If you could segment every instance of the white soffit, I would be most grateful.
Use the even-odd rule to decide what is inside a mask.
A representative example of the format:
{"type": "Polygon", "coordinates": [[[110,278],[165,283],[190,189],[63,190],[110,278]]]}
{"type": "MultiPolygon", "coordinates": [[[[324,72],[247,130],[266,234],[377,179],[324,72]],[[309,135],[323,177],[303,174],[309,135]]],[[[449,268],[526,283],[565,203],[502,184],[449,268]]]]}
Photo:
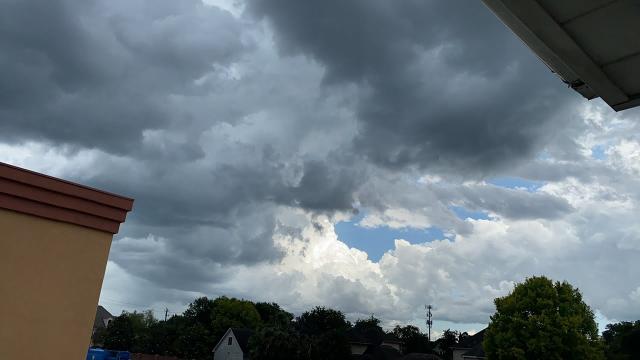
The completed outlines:
{"type": "Polygon", "coordinates": [[[555,72],[571,87],[588,99],[600,97],[616,111],[627,109],[640,105],[640,0],[483,0],[483,2],[555,72]]]}

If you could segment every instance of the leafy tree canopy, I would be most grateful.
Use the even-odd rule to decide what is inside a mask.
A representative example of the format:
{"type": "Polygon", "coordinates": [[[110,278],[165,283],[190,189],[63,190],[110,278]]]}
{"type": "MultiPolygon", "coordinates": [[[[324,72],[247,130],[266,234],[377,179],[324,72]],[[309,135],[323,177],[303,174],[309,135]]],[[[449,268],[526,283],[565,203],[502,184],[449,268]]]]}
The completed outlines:
{"type": "Polygon", "coordinates": [[[261,322],[260,315],[251,301],[235,299],[236,298],[219,297],[213,301],[213,316],[214,320],[212,328],[212,334],[216,340],[223,336],[228,329],[233,327],[242,328],[256,329],[261,322]]]}
{"type": "Polygon", "coordinates": [[[206,297],[201,297],[196,299],[191,303],[189,305],[182,315],[193,324],[198,323],[204,326],[209,326],[213,323],[214,319],[214,309],[215,307],[214,300],[209,299],[206,297]]]}
{"type": "Polygon", "coordinates": [[[553,282],[545,277],[532,277],[515,287],[511,294],[495,300],[496,309],[485,335],[484,346],[488,359],[602,359],[603,355],[598,338],[597,327],[592,310],[585,304],[579,291],[566,282],[553,282]]]}
{"type": "Polygon", "coordinates": [[[304,350],[306,359],[316,360],[333,359],[338,360],[351,358],[350,346],[347,339],[346,332],[351,328],[351,324],[346,320],[343,313],[336,310],[323,307],[317,307],[309,311],[305,312],[296,319],[296,326],[302,339],[301,343],[309,348],[304,350]]]}
{"type": "Polygon", "coordinates": [[[289,327],[294,317],[292,314],[282,309],[278,304],[274,303],[259,302],[254,305],[259,314],[262,322],[265,326],[284,327],[289,327]]]}
{"type": "Polygon", "coordinates": [[[640,320],[633,322],[623,322],[612,324],[608,324],[602,335],[605,347],[606,358],[613,360],[623,360],[640,359],[640,320]]]}
{"type": "Polygon", "coordinates": [[[263,327],[256,332],[251,338],[249,342],[250,354],[250,358],[256,360],[301,360],[310,358],[311,347],[310,338],[301,336],[292,328],[263,327]]]}
{"type": "Polygon", "coordinates": [[[345,318],[344,314],[339,311],[319,306],[309,311],[305,312],[296,319],[297,325],[302,334],[313,335],[321,334],[332,331],[345,331],[351,327],[351,325],[345,318]]]}
{"type": "Polygon", "coordinates": [[[416,352],[419,353],[432,353],[432,345],[429,343],[427,335],[420,332],[419,328],[412,325],[408,325],[403,327],[397,326],[392,330],[393,335],[402,341],[404,345],[403,348],[405,354],[416,352]]]}
{"type": "Polygon", "coordinates": [[[381,343],[384,337],[385,333],[380,325],[381,321],[373,316],[365,319],[358,319],[355,323],[353,327],[353,331],[357,333],[369,341],[373,344],[377,345],[381,343]]]}

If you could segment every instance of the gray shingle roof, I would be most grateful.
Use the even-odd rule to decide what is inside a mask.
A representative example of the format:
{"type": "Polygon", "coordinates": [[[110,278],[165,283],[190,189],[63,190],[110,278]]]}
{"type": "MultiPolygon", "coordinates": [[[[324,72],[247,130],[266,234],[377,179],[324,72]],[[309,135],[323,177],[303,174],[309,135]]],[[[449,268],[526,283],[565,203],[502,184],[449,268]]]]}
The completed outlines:
{"type": "Polygon", "coordinates": [[[238,344],[243,352],[243,353],[248,354],[248,343],[250,338],[253,334],[253,331],[251,329],[243,328],[233,328],[231,329],[235,337],[238,344]]]}
{"type": "Polygon", "coordinates": [[[102,328],[106,328],[105,320],[113,318],[113,315],[106,310],[105,308],[100,305],[98,305],[94,322],[94,329],[102,328]]]}

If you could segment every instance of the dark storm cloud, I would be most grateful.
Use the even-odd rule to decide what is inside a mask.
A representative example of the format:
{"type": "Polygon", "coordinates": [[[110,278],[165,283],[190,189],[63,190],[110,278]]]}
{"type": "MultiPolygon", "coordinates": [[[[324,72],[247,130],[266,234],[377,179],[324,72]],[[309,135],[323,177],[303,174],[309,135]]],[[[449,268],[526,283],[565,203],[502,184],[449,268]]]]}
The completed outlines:
{"type": "Polygon", "coordinates": [[[380,0],[328,1],[264,0],[249,3],[249,12],[259,17],[266,17],[276,31],[278,42],[284,53],[303,53],[326,65],[326,83],[356,83],[364,90],[358,109],[360,134],[355,143],[355,148],[377,164],[393,168],[410,165],[429,166],[459,173],[488,173],[494,168],[505,167],[515,160],[532,154],[538,147],[554,118],[555,111],[564,106],[571,95],[561,84],[480,2],[458,1],[384,1],[380,0]]]}
{"type": "MultiPolygon", "coordinates": [[[[33,141],[79,153],[87,148],[95,158],[70,171],[80,182],[136,198],[135,208],[114,243],[110,259],[126,272],[168,288],[199,291],[226,278],[225,268],[280,260],[284,252],[272,240],[277,234],[301,234],[301,228],[279,226],[278,212],[289,207],[313,213],[352,212],[357,203],[379,208],[427,208],[435,225],[464,231],[466,224],[449,213],[447,204],[435,195],[423,198],[431,204],[425,207],[414,193],[400,186],[390,194],[385,182],[378,188],[361,189],[368,179],[383,178],[393,183],[398,167],[437,167],[466,176],[498,167],[532,153],[555,118],[554,111],[569,93],[489,12],[474,1],[298,1],[256,0],[247,4],[249,12],[270,19],[283,53],[307,55],[278,57],[260,26],[197,0],[95,1],[0,0],[0,143],[33,141]]],[[[534,215],[545,211],[536,199],[508,198],[526,203],[523,209],[489,202],[480,195],[470,194],[470,205],[510,214],[517,210],[534,215]]],[[[556,203],[551,214],[562,215],[565,204],[556,203]]],[[[349,281],[335,280],[327,289],[349,285],[349,281]]],[[[345,289],[340,298],[361,301],[345,289]]],[[[405,176],[415,182],[413,171],[405,176]]]]}
{"type": "Polygon", "coordinates": [[[121,154],[136,155],[145,130],[163,128],[176,120],[174,111],[167,106],[170,96],[195,92],[193,81],[217,64],[225,64],[242,52],[244,47],[240,40],[241,27],[231,15],[214,7],[208,7],[197,1],[116,1],[103,3],[94,1],[25,1],[3,0],[0,5],[0,139],[7,141],[41,140],[104,150],[121,154]]]}

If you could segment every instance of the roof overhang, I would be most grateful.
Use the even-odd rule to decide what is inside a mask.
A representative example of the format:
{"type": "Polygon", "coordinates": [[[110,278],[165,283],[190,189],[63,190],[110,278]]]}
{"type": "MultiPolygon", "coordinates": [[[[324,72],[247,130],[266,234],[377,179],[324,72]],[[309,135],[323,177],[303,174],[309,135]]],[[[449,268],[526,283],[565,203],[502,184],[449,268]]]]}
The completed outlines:
{"type": "Polygon", "coordinates": [[[553,71],[559,75],[565,83],[588,99],[600,97],[616,111],[624,110],[640,105],[640,24],[640,0],[482,0],[486,5],[553,71]]]}
{"type": "Polygon", "coordinates": [[[125,221],[126,215],[132,208],[134,199],[124,197],[52,177],[10,165],[0,162],[0,208],[6,209],[52,220],[74,224],[113,234],[118,232],[120,224],[125,221]]]}

